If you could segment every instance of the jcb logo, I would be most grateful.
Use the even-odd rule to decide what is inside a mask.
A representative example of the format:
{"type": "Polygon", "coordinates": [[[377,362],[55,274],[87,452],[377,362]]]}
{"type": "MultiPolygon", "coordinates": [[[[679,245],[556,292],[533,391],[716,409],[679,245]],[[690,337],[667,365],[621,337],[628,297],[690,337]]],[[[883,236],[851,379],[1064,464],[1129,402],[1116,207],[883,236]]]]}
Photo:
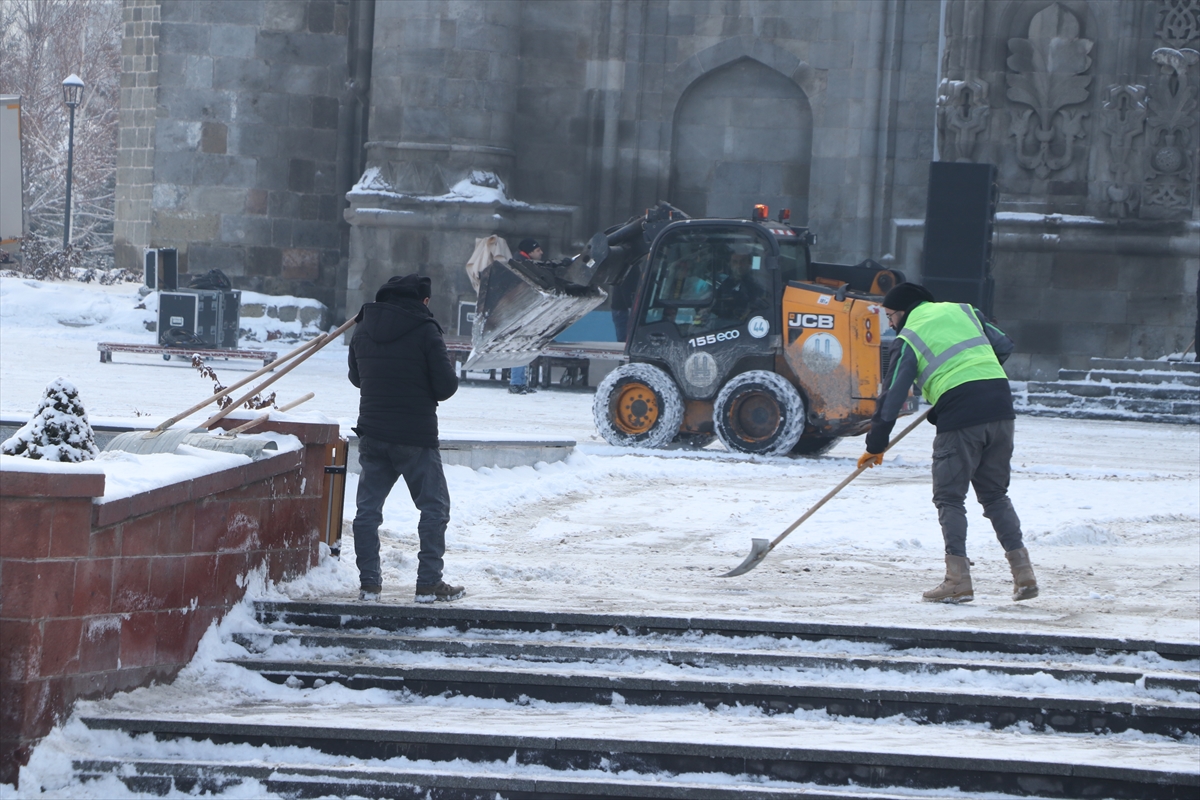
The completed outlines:
{"type": "Polygon", "coordinates": [[[788,326],[792,328],[803,328],[834,329],[834,316],[826,314],[798,313],[794,312],[789,314],[788,321],[788,326]]]}

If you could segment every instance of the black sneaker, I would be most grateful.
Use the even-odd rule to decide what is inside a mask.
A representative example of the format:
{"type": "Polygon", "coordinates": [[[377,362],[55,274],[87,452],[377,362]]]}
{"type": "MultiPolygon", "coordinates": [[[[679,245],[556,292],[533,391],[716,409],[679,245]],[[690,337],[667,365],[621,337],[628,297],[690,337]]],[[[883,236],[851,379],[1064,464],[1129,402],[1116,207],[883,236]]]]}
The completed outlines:
{"type": "Polygon", "coordinates": [[[417,585],[414,600],[418,603],[431,603],[437,601],[451,602],[459,599],[465,595],[464,587],[451,585],[442,580],[435,585],[430,586],[422,585],[417,585]]]}
{"type": "Polygon", "coordinates": [[[527,393],[525,386],[515,385],[510,385],[508,388],[508,392],[512,394],[518,394],[518,395],[527,393]]]}
{"type": "Polygon", "coordinates": [[[381,586],[373,586],[367,587],[365,586],[360,589],[359,596],[359,602],[378,602],[381,592],[381,586]]]}

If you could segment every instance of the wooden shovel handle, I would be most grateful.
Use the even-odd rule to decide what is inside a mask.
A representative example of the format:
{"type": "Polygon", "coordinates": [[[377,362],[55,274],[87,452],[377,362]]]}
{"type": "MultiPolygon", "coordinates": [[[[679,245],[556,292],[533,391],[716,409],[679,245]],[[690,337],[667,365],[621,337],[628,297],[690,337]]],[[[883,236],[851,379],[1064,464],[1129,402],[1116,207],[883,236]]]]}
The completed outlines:
{"type": "MultiPolygon", "coordinates": [[[[219,392],[212,395],[199,403],[162,423],[147,433],[147,437],[154,436],[169,428],[173,425],[210,404],[223,398],[250,382],[308,350],[322,340],[324,334],[300,345],[285,355],[219,392]]],[[[329,335],[339,335],[354,324],[355,320],[351,319],[335,331],[329,335]]]]}
{"type": "MultiPolygon", "coordinates": [[[[227,431],[225,435],[232,436],[244,432],[254,427],[267,421],[270,417],[270,411],[257,417],[237,427],[227,431]]],[[[285,412],[302,404],[315,396],[314,392],[309,392],[301,397],[275,409],[281,412],[285,412]]]]}
{"type": "MultiPolygon", "coordinates": [[[[767,552],[771,550],[840,491],[869,467],[865,465],[858,468],[822,498],[798,519],[771,542],[767,552]]],[[[921,414],[899,434],[893,438],[883,452],[885,453],[927,418],[932,410],[932,406],[921,414]]]]}
{"type": "Polygon", "coordinates": [[[315,344],[301,355],[292,360],[292,362],[258,385],[201,424],[202,428],[209,429],[214,425],[249,399],[280,379],[289,372],[332,341],[355,324],[356,320],[352,318],[337,329],[321,336],[314,340],[315,344]]]}

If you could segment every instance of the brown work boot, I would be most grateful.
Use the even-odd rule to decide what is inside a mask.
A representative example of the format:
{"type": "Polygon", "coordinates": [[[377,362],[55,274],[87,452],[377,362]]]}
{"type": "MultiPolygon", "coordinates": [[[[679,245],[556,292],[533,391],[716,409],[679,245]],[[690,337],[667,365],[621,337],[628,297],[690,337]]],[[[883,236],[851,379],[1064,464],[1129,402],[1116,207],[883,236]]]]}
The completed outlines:
{"type": "Polygon", "coordinates": [[[440,580],[436,585],[417,585],[414,600],[418,603],[449,602],[457,600],[465,595],[465,587],[452,585],[440,580]]]}
{"type": "Polygon", "coordinates": [[[1025,546],[1014,550],[1007,551],[1005,555],[1010,564],[1014,583],[1012,599],[1017,602],[1038,597],[1039,591],[1035,575],[1031,565],[1028,552],[1025,546]]]}
{"type": "Polygon", "coordinates": [[[940,585],[923,593],[923,600],[932,602],[953,603],[969,602],[973,600],[973,591],[969,568],[970,563],[967,558],[947,554],[945,558],[946,564],[946,577],[940,585]]]}

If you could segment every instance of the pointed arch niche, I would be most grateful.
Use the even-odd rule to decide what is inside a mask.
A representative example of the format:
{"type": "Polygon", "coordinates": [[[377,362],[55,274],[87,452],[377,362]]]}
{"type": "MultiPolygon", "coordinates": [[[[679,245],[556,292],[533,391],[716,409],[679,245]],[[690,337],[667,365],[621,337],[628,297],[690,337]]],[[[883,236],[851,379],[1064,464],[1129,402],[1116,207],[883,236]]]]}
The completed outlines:
{"type": "Polygon", "coordinates": [[[812,113],[808,96],[794,80],[748,56],[718,68],[697,78],[681,96],[674,115],[671,169],[670,202],[695,217],[749,217],[754,203],[767,203],[774,217],[780,208],[791,208],[794,223],[806,224],[812,152],[812,113]]]}

